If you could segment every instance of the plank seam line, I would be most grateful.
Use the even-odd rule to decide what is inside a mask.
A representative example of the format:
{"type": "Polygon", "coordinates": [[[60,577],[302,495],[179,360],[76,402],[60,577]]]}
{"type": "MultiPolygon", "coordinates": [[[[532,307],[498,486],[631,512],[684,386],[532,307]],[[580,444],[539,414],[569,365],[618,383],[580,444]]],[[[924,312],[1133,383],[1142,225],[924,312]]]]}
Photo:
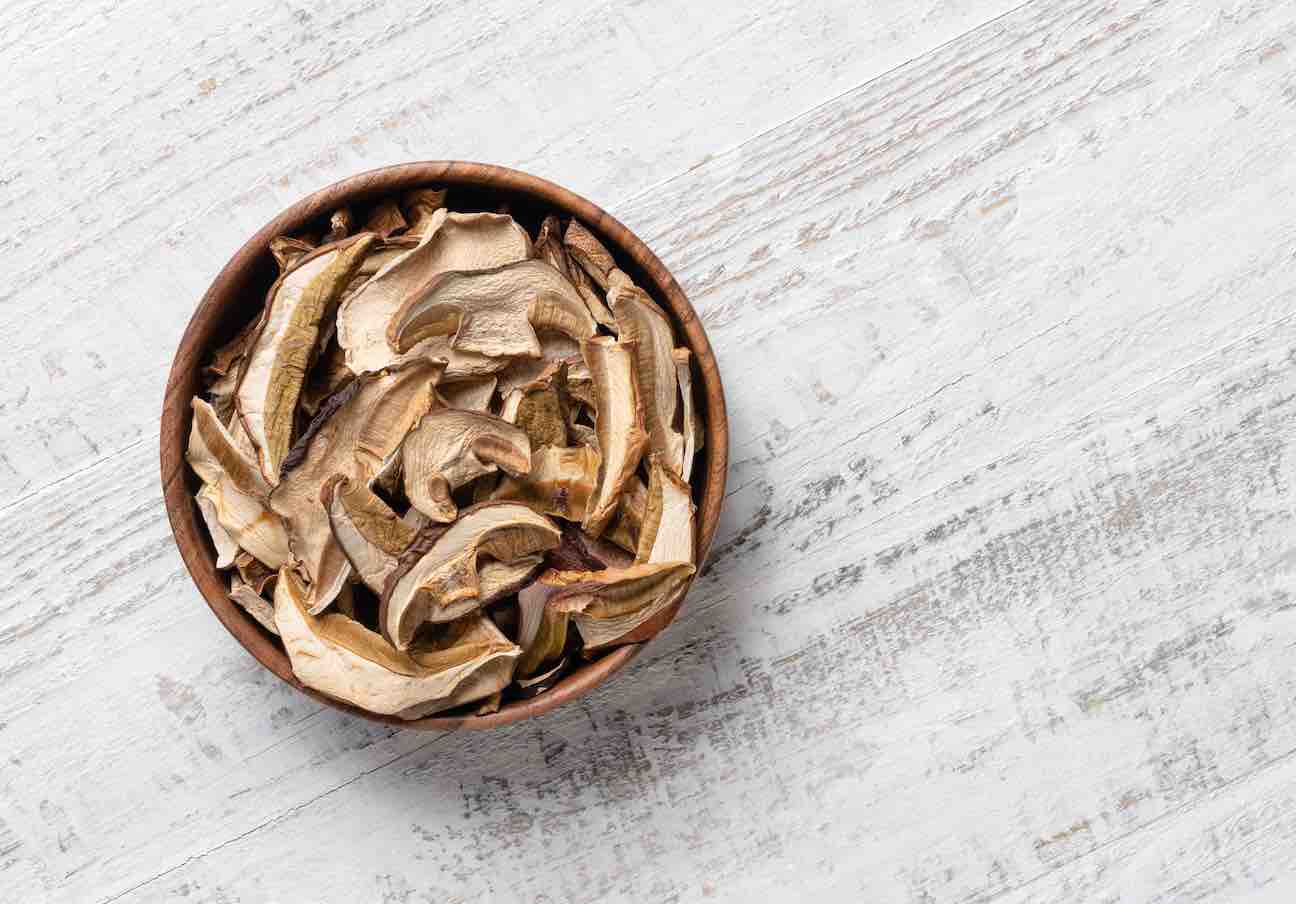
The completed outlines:
{"type": "Polygon", "coordinates": [[[450,737],[455,732],[447,732],[442,735],[360,773],[336,786],[289,808],[240,833],[196,854],[185,857],[182,861],[110,897],[101,900],[100,904],[110,904],[179,870],[233,844],[312,806],[319,801],[370,775],[382,770],[398,761],[428,748],[450,737]]]}
{"type": "Polygon", "coordinates": [[[67,474],[39,487],[0,507],[0,515],[20,505],[52,488],[99,466],[122,455],[145,442],[145,437],[141,438],[67,474]]]}

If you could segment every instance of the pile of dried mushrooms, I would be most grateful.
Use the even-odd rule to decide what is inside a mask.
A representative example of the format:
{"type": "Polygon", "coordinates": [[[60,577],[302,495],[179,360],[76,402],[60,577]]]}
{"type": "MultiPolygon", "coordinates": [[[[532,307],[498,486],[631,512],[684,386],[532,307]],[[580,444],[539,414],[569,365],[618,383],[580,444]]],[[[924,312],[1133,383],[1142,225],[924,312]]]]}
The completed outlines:
{"type": "Polygon", "coordinates": [[[281,271],[258,317],[215,353],[204,372],[206,392],[195,399],[187,459],[202,482],[196,499],[235,600],[266,630],[278,636],[303,684],[370,711],[412,719],[451,709],[489,714],[505,701],[542,694],[583,659],[647,635],[652,617],[676,601],[695,569],[694,516],[689,480],[702,435],[692,394],[688,349],[676,347],[669,318],[582,223],[547,216],[534,237],[507,213],[450,211],[444,190],[422,189],[379,201],[359,219],[347,208],[333,214],[327,233],[279,237],[270,244],[281,271]]]}

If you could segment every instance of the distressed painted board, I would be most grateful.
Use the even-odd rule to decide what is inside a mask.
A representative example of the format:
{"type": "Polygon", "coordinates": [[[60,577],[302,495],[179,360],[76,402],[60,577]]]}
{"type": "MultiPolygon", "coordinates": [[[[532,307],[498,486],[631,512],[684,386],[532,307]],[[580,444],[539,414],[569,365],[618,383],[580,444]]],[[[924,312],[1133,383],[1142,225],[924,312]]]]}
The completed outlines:
{"type": "MultiPolygon", "coordinates": [[[[5,359],[32,387],[27,410],[0,409],[11,473],[0,517],[8,567],[0,586],[0,901],[621,901],[1174,902],[1289,901],[1296,891],[1296,392],[1296,9],[1284,3],[1035,0],[1018,8],[891,11],[894,33],[770,3],[766,15],[813,29],[801,45],[755,25],[703,46],[685,12],[630,6],[696,74],[677,87],[630,79],[615,126],[564,102],[565,129],[540,124],[520,152],[468,100],[456,139],[561,177],[612,206],[675,270],[704,318],[725,375],[734,445],[728,505],[711,561],[678,622],[611,685],[545,718],[486,735],[396,733],[321,708],[264,675],[203,610],[170,544],[149,428],[167,354],[197,293],[231,249],[286,196],[368,163],[415,155],[437,135],[437,108],[392,125],[342,88],[356,78],[396,106],[419,52],[367,6],[303,21],[294,37],[263,27],[311,77],[284,94],[245,59],[271,50],[227,24],[164,22],[153,37],[167,65],[125,80],[139,94],[126,119],[211,75],[181,68],[226,57],[179,35],[219,34],[233,75],[173,114],[201,134],[166,158],[105,185],[110,197],[49,203],[21,179],[0,179],[27,254],[0,256],[4,268],[60,261],[0,301],[5,320],[59,317],[5,359]],[[38,379],[48,341],[82,349],[96,333],[133,355],[55,358],[65,382],[38,379]],[[61,447],[32,439],[34,424],[63,415],[100,448],[61,447]],[[371,32],[408,65],[341,75],[371,32]],[[635,97],[681,106],[657,133],[632,117],[635,97]],[[723,83],[724,113],[700,114],[680,94],[723,83]],[[246,118],[293,122],[283,140],[251,141],[246,118]],[[224,85],[253,106],[213,116],[224,85]],[[227,160],[210,182],[193,175],[213,152],[227,160]],[[291,119],[305,97],[335,112],[291,119]],[[633,139],[648,163],[618,171],[633,139]],[[113,214],[129,244],[104,248],[113,214]],[[796,72],[794,96],[761,90],[796,72]],[[327,141],[328,129],[355,129],[362,142],[327,141]],[[93,393],[120,393],[110,414],[93,393]],[[340,127],[336,109],[367,111],[340,127]]],[[[144,9],[128,2],[69,28],[40,7],[1,42],[70,52],[144,9]]],[[[4,129],[45,129],[59,86],[18,80],[34,114],[4,129]]],[[[556,41],[572,36],[553,4],[533,7],[556,41]]],[[[482,13],[482,46],[520,40],[482,13]]],[[[33,150],[4,165],[35,172],[45,158],[33,150]]],[[[88,79],[68,93],[91,109],[98,88],[88,79]]],[[[90,152],[49,128],[64,156],[90,152]]],[[[443,62],[470,83],[474,61],[443,62]]]]}

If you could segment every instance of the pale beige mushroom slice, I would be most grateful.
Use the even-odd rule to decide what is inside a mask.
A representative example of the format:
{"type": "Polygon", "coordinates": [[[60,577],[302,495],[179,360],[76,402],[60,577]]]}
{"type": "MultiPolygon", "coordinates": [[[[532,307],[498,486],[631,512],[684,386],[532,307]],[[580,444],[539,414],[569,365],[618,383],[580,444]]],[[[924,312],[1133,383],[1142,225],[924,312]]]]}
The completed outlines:
{"type": "Polygon", "coordinates": [[[404,441],[401,450],[404,490],[412,506],[435,522],[448,522],[456,518],[457,508],[451,496],[452,491],[483,475],[499,470],[514,476],[526,474],[530,469],[532,448],[525,432],[500,418],[485,413],[455,409],[439,408],[426,415],[404,441]]]}
{"type": "Polygon", "coordinates": [[[547,600],[546,607],[568,613],[588,652],[625,642],[634,631],[678,600],[694,571],[694,566],[686,562],[636,564],[625,568],[586,572],[552,572],[543,577],[548,583],[562,586],[547,600]]]}
{"type": "Polygon", "coordinates": [[[570,280],[570,271],[571,263],[561,237],[561,224],[557,215],[548,215],[542,222],[533,245],[535,257],[549,264],[570,280]]]}
{"type": "Polygon", "coordinates": [[[681,347],[673,349],[672,356],[676,366],[677,380],[682,401],[682,458],[680,476],[685,482],[689,482],[696,455],[704,445],[704,434],[698,414],[692,388],[691,355],[689,349],[681,347]]]}
{"type": "Polygon", "coordinates": [[[561,659],[565,648],[570,617],[568,613],[548,605],[551,598],[566,588],[565,584],[553,584],[546,577],[559,573],[550,569],[518,593],[519,625],[517,639],[523,653],[517,663],[516,677],[527,679],[549,670],[561,659]]]}
{"type": "Polygon", "coordinates": [[[518,502],[541,514],[551,515],[578,522],[584,518],[589,502],[596,489],[600,457],[597,451],[585,446],[564,447],[542,446],[532,450],[530,471],[524,475],[504,477],[491,495],[493,500],[518,502]]]}
{"type": "Polygon", "coordinates": [[[235,559],[235,564],[239,577],[259,594],[266,595],[267,585],[277,578],[277,570],[265,564],[246,551],[242,551],[235,559]]]}
{"type": "Polygon", "coordinates": [[[238,576],[234,574],[231,578],[230,588],[228,593],[229,597],[246,611],[260,625],[273,634],[278,636],[279,632],[274,620],[274,605],[263,597],[251,586],[245,582],[238,576]]]}
{"type": "Polygon", "coordinates": [[[587,309],[598,324],[608,330],[614,335],[618,332],[618,327],[614,316],[607,305],[602,292],[582,267],[573,262],[570,264],[569,279],[586,305],[587,309]]]}
{"type": "Polygon", "coordinates": [[[435,404],[435,384],[443,365],[439,362],[415,361],[391,370],[358,376],[341,394],[327,402],[285,462],[284,476],[269,498],[272,509],[282,517],[288,528],[292,551],[311,581],[311,610],[318,613],[332,601],[352,572],[350,564],[333,538],[320,493],[326,481],[339,474],[361,485],[370,485],[416,423],[435,404]]]}
{"type": "Polygon", "coordinates": [[[327,695],[372,712],[414,719],[492,695],[508,684],[521,651],[486,618],[475,615],[447,628],[441,635],[421,649],[405,652],[397,651],[378,634],[338,612],[317,616],[308,612],[306,587],[291,569],[284,569],[276,585],[274,617],[295,674],[302,683],[327,695]]]}
{"type": "Polygon", "coordinates": [[[289,546],[284,524],[267,506],[269,487],[255,462],[242,452],[211,406],[200,398],[194,398],[191,404],[193,415],[186,459],[205,485],[200,492],[199,504],[204,518],[212,518],[235,544],[271,567],[277,568],[289,559],[289,546]]]}
{"type": "Polygon", "coordinates": [[[609,274],[616,268],[616,264],[610,253],[587,228],[574,219],[569,224],[564,237],[564,245],[569,257],[583,269],[600,288],[606,291],[609,284],[609,274]]]}
{"type": "Polygon", "coordinates": [[[199,510],[217,553],[216,567],[221,570],[233,567],[240,550],[239,545],[220,523],[219,507],[216,501],[219,492],[209,484],[204,484],[195,496],[199,510]]]}
{"type": "Polygon", "coordinates": [[[296,409],[305,375],[317,345],[321,325],[377,237],[365,235],[345,245],[326,249],[307,257],[277,282],[270,292],[261,325],[244,362],[235,399],[239,415],[256,448],[260,467],[268,482],[277,483],[282,462],[291,447],[296,409]]]}
{"type": "Polygon", "coordinates": [[[541,260],[525,260],[490,269],[444,272],[404,302],[388,324],[388,340],[393,349],[402,354],[429,337],[453,334],[452,349],[495,357],[512,356],[541,357],[542,350],[536,330],[551,329],[580,340],[594,335],[597,327],[577,292],[554,268],[541,260]]]}
{"type": "Polygon", "coordinates": [[[434,213],[420,243],[394,260],[339,306],[337,314],[338,343],[346,350],[348,367],[357,372],[375,370],[393,365],[406,353],[426,354],[427,350],[413,348],[413,341],[398,351],[388,345],[388,325],[403,304],[436,277],[449,271],[485,270],[525,260],[531,255],[531,240],[526,231],[508,216],[486,213],[463,214],[451,213],[442,208],[434,213]]]}
{"type": "Polygon", "coordinates": [[[637,467],[646,444],[643,415],[634,373],[633,346],[604,337],[596,337],[582,344],[582,354],[590,372],[596,396],[596,430],[601,458],[597,491],[587,510],[581,526],[594,537],[601,535],[614,514],[623,488],[637,467]]]}
{"type": "Polygon", "coordinates": [[[557,363],[567,363],[570,369],[574,362],[580,362],[580,367],[587,379],[588,373],[580,359],[580,342],[562,333],[545,330],[538,332],[541,348],[541,356],[537,358],[515,358],[499,372],[497,389],[503,398],[516,389],[522,388],[548,378],[557,363]]]}
{"type": "Polygon", "coordinates": [[[613,271],[608,292],[608,301],[617,319],[621,341],[634,342],[634,365],[651,451],[662,456],[665,465],[678,475],[682,470],[684,440],[674,428],[677,399],[677,369],[673,353],[673,337],[671,325],[665,315],[647,295],[619,271],[613,271]]]}
{"type": "Polygon", "coordinates": [[[565,364],[556,361],[532,384],[512,389],[503,396],[501,417],[526,432],[533,448],[549,445],[565,447],[568,443],[568,402],[565,385],[565,364]]]}
{"type": "Polygon", "coordinates": [[[325,483],[321,491],[321,501],[326,511],[333,536],[357,575],[363,583],[376,593],[381,594],[388,578],[396,569],[399,557],[415,540],[417,529],[392,511],[387,504],[366,486],[341,475],[336,475],[325,483]]]}
{"type": "Polygon", "coordinates": [[[364,229],[384,237],[390,236],[407,228],[408,224],[396,200],[389,198],[383,198],[373,205],[365,220],[364,229]]]}
{"type": "Polygon", "coordinates": [[[381,601],[379,624],[384,634],[399,650],[408,648],[418,627],[428,622],[438,623],[456,619],[484,604],[478,566],[479,556],[506,563],[513,563],[557,546],[561,538],[560,530],[546,518],[517,503],[487,502],[465,510],[406,573],[390,581],[381,601]]]}
{"type": "Polygon", "coordinates": [[[488,412],[495,395],[498,379],[494,374],[458,380],[452,383],[443,383],[438,390],[448,407],[477,412],[488,412]]]}
{"type": "Polygon", "coordinates": [[[683,482],[661,463],[659,457],[654,455],[649,467],[650,476],[647,492],[647,503],[638,537],[635,562],[640,563],[679,562],[694,562],[694,518],[696,510],[689,485],[683,482]]]}
{"type": "Polygon", "coordinates": [[[408,191],[401,196],[400,206],[409,224],[409,234],[423,235],[433,226],[435,213],[444,208],[447,194],[446,189],[428,188],[419,188],[408,191]]]}

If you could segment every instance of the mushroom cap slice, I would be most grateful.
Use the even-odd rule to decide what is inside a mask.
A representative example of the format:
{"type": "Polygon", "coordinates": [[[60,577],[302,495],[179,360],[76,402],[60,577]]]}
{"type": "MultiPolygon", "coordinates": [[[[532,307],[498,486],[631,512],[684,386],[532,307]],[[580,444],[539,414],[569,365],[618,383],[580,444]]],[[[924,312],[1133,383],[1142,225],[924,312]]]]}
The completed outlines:
{"type": "Polygon", "coordinates": [[[314,617],[307,609],[307,590],[293,570],[284,568],[276,585],[274,615],[296,677],[304,684],[330,696],[377,713],[412,719],[486,697],[508,685],[519,650],[487,619],[477,614],[447,628],[433,643],[422,649],[405,653],[395,650],[382,637],[349,618],[336,612],[314,617]]]}
{"type": "Polygon", "coordinates": [[[364,225],[365,230],[386,237],[407,228],[408,224],[397,202],[391,198],[383,198],[374,205],[367,215],[364,225]]]}
{"type": "Polygon", "coordinates": [[[590,372],[595,391],[596,411],[596,430],[601,458],[596,493],[582,522],[583,528],[594,537],[600,536],[615,513],[618,499],[626,482],[637,468],[647,440],[643,427],[643,413],[634,372],[634,344],[597,336],[582,344],[582,354],[590,372]]]}
{"type": "Polygon", "coordinates": [[[662,465],[659,457],[655,455],[651,459],[647,505],[637,543],[636,562],[694,562],[694,517],[696,509],[692,499],[690,487],[662,465]]]}
{"type": "Polygon", "coordinates": [[[552,522],[518,503],[486,502],[465,510],[405,574],[389,582],[380,607],[380,628],[398,649],[408,648],[418,627],[424,623],[451,621],[481,606],[484,602],[478,568],[478,557],[483,555],[507,564],[558,546],[562,534],[552,522]]]}
{"type": "Polygon", "coordinates": [[[505,477],[491,495],[494,500],[519,502],[541,514],[551,515],[578,522],[583,518],[597,485],[600,457],[597,451],[585,446],[568,447],[542,446],[532,451],[530,469],[525,475],[505,477]]]}
{"type": "Polygon", "coordinates": [[[704,445],[704,434],[697,412],[692,389],[692,377],[690,364],[691,356],[689,349],[681,347],[673,349],[672,356],[676,365],[677,380],[682,401],[682,436],[683,444],[680,477],[686,482],[690,480],[696,454],[704,445]]]}
{"type": "MultiPolygon", "coordinates": [[[[339,306],[337,316],[338,343],[345,349],[349,368],[357,372],[392,366],[402,356],[387,343],[387,326],[403,303],[434,278],[448,271],[488,269],[527,259],[532,250],[530,235],[509,216],[487,213],[460,214],[447,212],[443,207],[434,213],[420,243],[393,260],[339,306]]],[[[399,351],[413,352],[412,343],[399,351]]]]}
{"type": "Polygon", "coordinates": [[[414,541],[417,530],[394,512],[367,486],[340,475],[335,475],[321,488],[321,501],[327,513],[333,536],[357,575],[375,593],[381,593],[389,576],[396,568],[400,554],[414,541]]]}
{"type": "Polygon", "coordinates": [[[566,645],[569,614],[549,605],[550,599],[567,588],[565,584],[548,582],[546,577],[560,573],[550,570],[518,593],[519,615],[518,643],[523,652],[517,664],[516,675],[522,678],[529,678],[545,670],[547,665],[561,658],[566,645]]]}
{"type": "Polygon", "coordinates": [[[460,380],[447,384],[443,382],[438,391],[449,408],[480,412],[486,412],[490,409],[498,381],[494,374],[460,380]]]}
{"type": "Polygon", "coordinates": [[[609,275],[616,267],[615,261],[607,250],[589,230],[574,219],[569,223],[564,239],[564,245],[570,258],[576,262],[602,290],[607,290],[609,282],[609,275]]]}
{"type": "Polygon", "coordinates": [[[223,570],[233,566],[240,551],[239,545],[220,523],[219,516],[219,507],[215,498],[217,491],[209,484],[204,484],[197,493],[195,498],[206,527],[217,553],[216,567],[223,570]]]}
{"type": "Polygon", "coordinates": [[[541,580],[563,585],[563,589],[550,597],[547,606],[569,614],[588,651],[628,642],[628,635],[677,600],[695,569],[691,563],[685,562],[635,564],[626,568],[587,572],[549,572],[541,580]]]}
{"type": "Polygon", "coordinates": [[[595,335],[596,325],[576,291],[551,265],[539,260],[524,260],[491,269],[444,272],[404,302],[388,324],[388,341],[394,350],[404,353],[419,342],[432,336],[452,334],[451,348],[495,357],[506,356],[541,357],[542,349],[535,330],[548,328],[580,340],[595,335]]]}
{"type": "Polygon", "coordinates": [[[362,485],[369,485],[415,424],[434,405],[436,380],[443,364],[416,360],[393,370],[358,376],[338,404],[326,404],[307,435],[300,465],[286,472],[270,498],[271,507],[283,518],[288,528],[291,548],[311,581],[311,612],[319,612],[331,602],[351,573],[351,565],[334,539],[320,494],[325,483],[338,474],[362,485]]]}
{"type": "Polygon", "coordinates": [[[677,402],[677,372],[673,351],[673,337],[671,324],[659,307],[643,292],[618,271],[614,271],[608,292],[608,301],[617,319],[620,339],[634,343],[634,363],[651,451],[662,456],[667,467],[677,474],[681,473],[684,441],[673,427],[677,402]]]}
{"type": "Polygon", "coordinates": [[[244,609],[251,617],[272,634],[279,635],[274,619],[274,607],[272,603],[264,598],[251,586],[236,575],[231,577],[230,589],[228,594],[230,598],[244,609]]]}
{"type": "Polygon", "coordinates": [[[412,505],[433,521],[446,522],[454,520],[458,509],[450,495],[452,491],[474,479],[498,469],[515,476],[527,474],[531,465],[531,445],[524,431],[502,419],[485,413],[455,409],[441,408],[428,413],[404,441],[402,449],[404,489],[412,505]]]}
{"type": "Polygon", "coordinates": [[[270,292],[259,330],[244,360],[235,399],[237,410],[256,448],[260,467],[268,482],[277,483],[281,464],[291,445],[298,399],[319,339],[321,322],[326,318],[377,238],[372,235],[364,235],[344,245],[325,248],[304,257],[295,268],[280,278],[270,292]]]}
{"type": "Polygon", "coordinates": [[[226,538],[212,534],[221,561],[229,551],[225,538],[276,569],[290,558],[289,546],[284,524],[267,506],[269,488],[256,464],[238,448],[236,440],[220,421],[212,407],[199,397],[191,401],[193,416],[186,459],[205,484],[199,493],[199,506],[204,518],[218,524],[226,538]]]}
{"type": "MultiPolygon", "coordinates": [[[[512,390],[524,388],[550,378],[557,363],[567,363],[570,369],[574,362],[580,362],[580,342],[564,334],[545,330],[538,333],[541,346],[541,358],[515,358],[499,372],[497,388],[502,396],[507,396],[512,390]]],[[[581,361],[580,370],[586,380],[588,372],[581,361]]]]}
{"type": "Polygon", "coordinates": [[[270,240],[269,249],[279,267],[281,273],[288,271],[307,254],[314,250],[315,245],[300,238],[288,236],[278,236],[270,240]]]}
{"type": "Polygon", "coordinates": [[[637,552],[644,522],[648,510],[649,495],[647,485],[635,474],[626,484],[623,492],[618,501],[616,516],[605,535],[609,541],[632,555],[637,552]]]}

